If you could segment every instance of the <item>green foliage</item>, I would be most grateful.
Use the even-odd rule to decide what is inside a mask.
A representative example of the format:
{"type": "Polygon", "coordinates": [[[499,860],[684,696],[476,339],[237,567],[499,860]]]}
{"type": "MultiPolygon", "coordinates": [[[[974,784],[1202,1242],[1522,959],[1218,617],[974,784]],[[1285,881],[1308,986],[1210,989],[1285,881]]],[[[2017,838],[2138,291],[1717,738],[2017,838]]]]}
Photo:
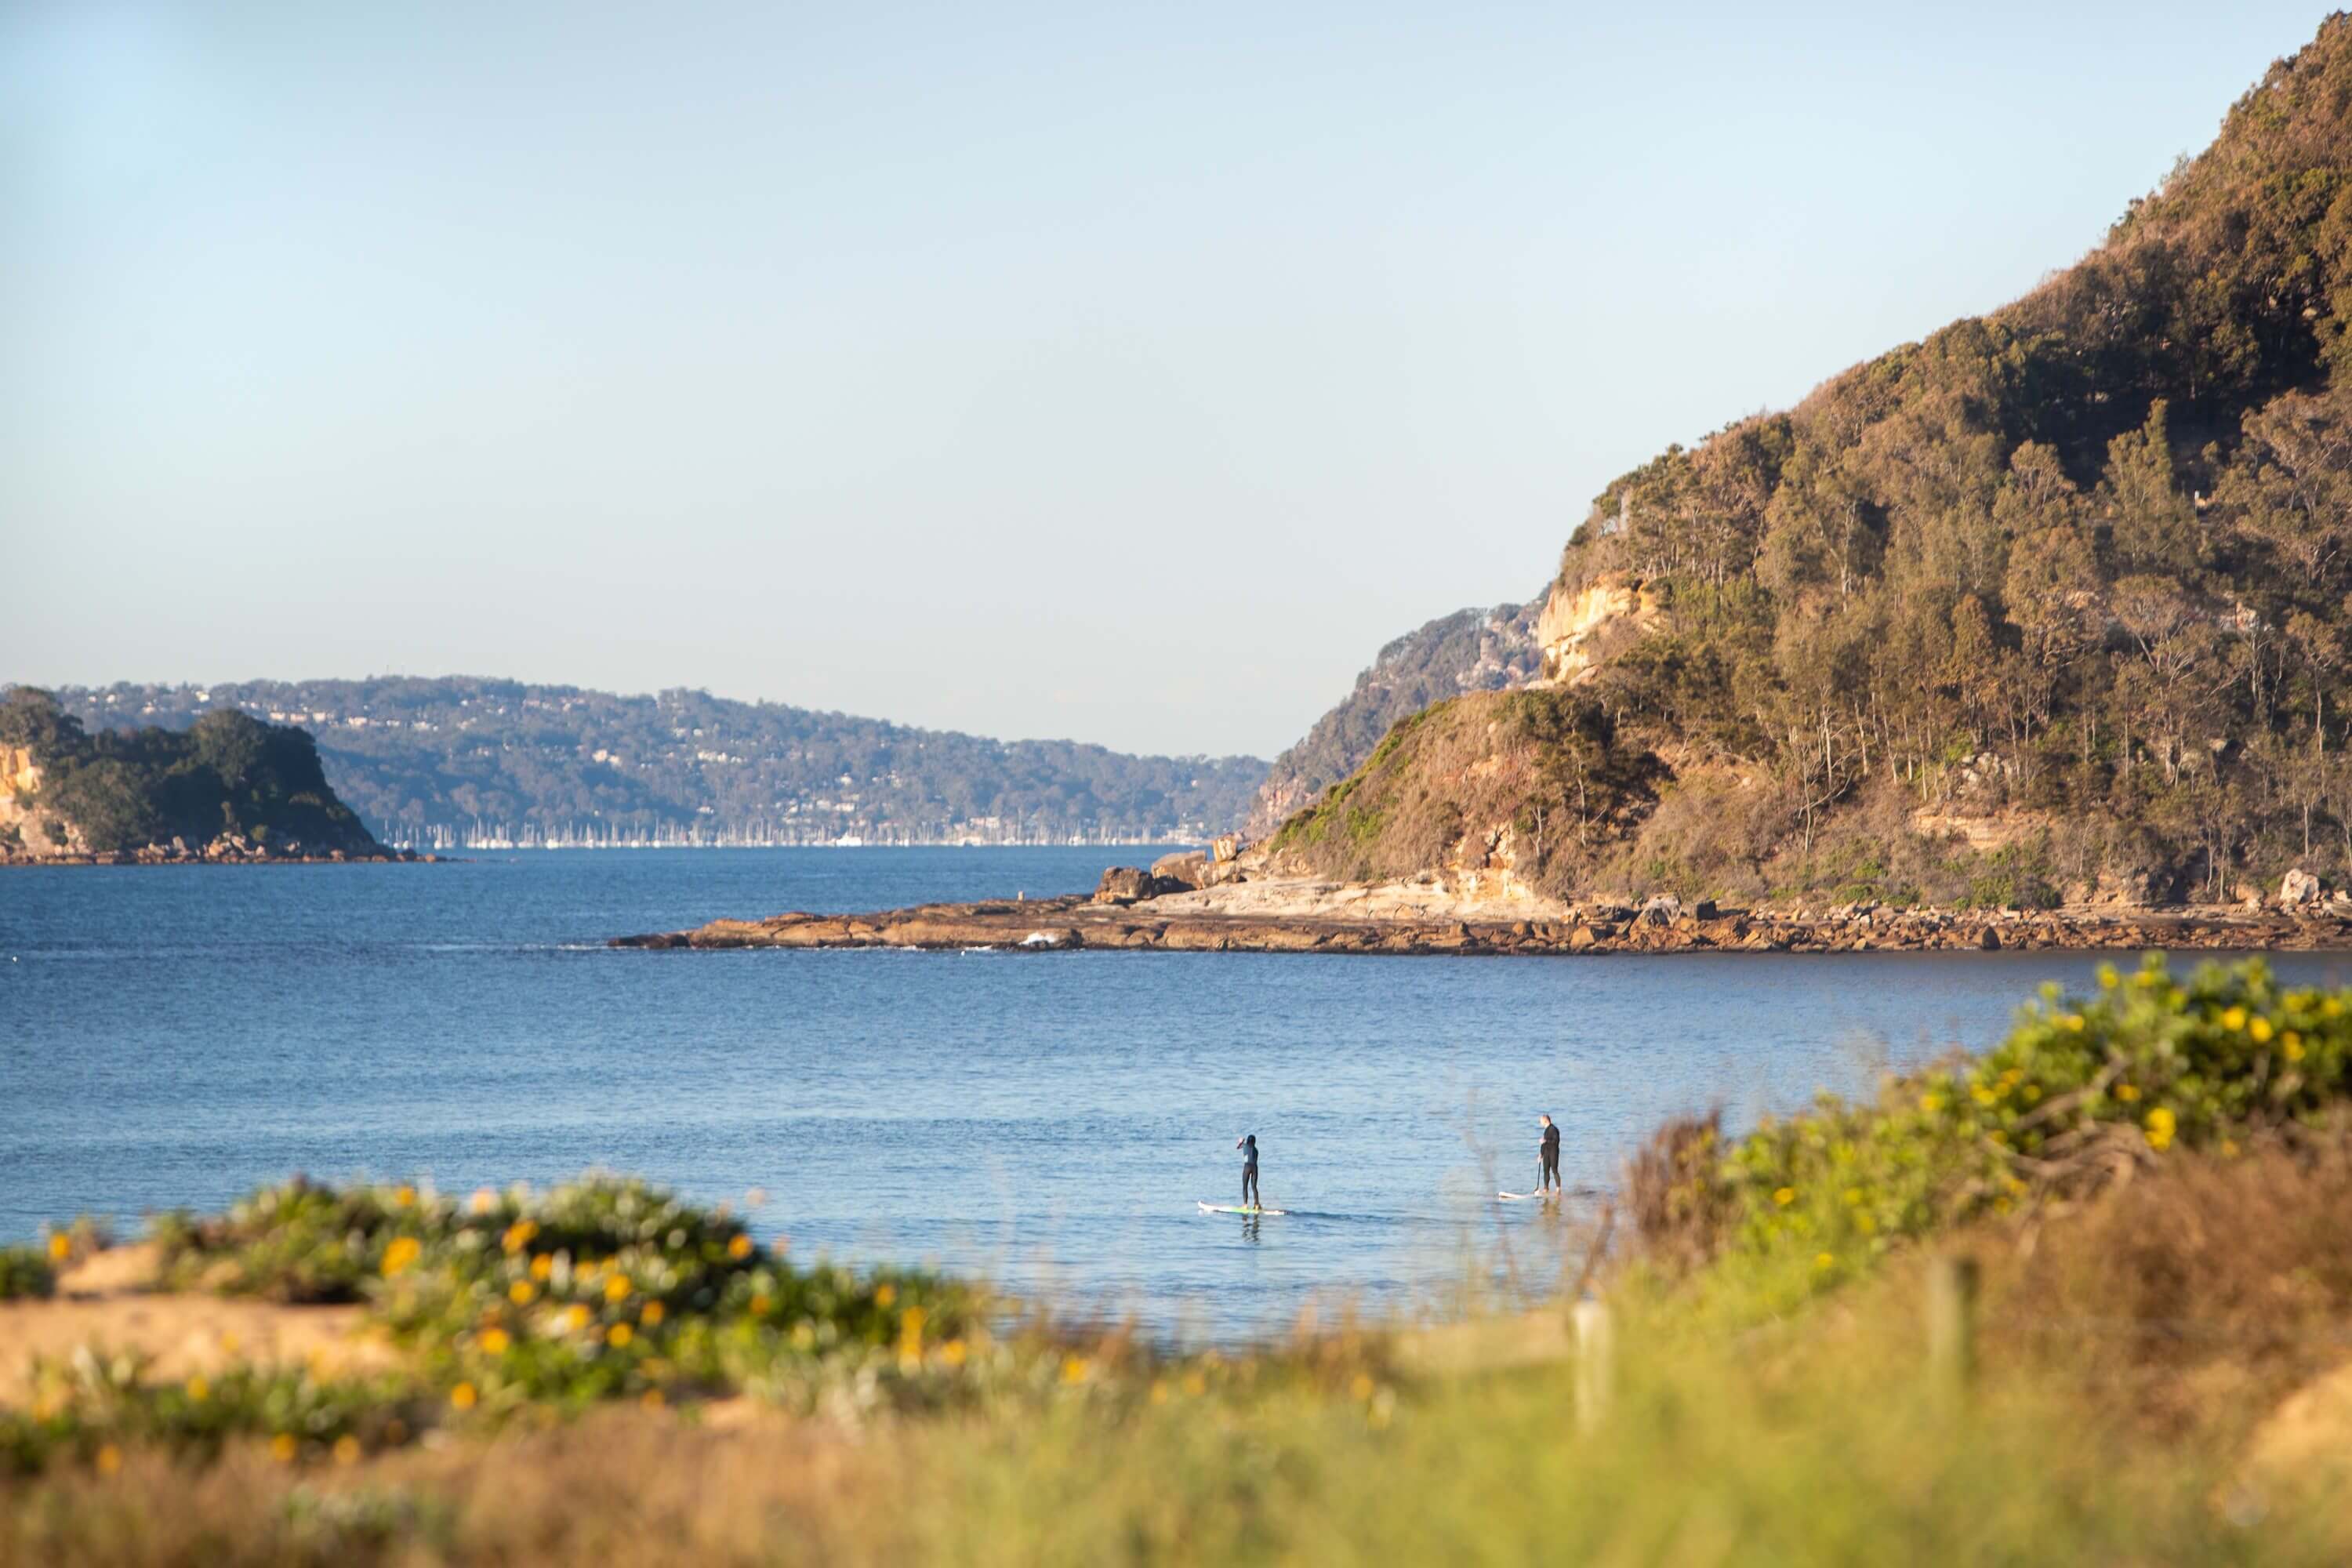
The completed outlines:
{"type": "Polygon", "coordinates": [[[375,854],[381,847],[328,787],[310,736],[298,729],[266,726],[240,713],[211,713],[184,733],[159,729],[88,731],[47,692],[17,687],[0,704],[0,735],[29,749],[44,781],[29,805],[40,813],[52,840],[69,826],[90,853],[123,853],[178,837],[194,850],[223,834],[241,835],[255,843],[298,844],[309,853],[375,854]]]}
{"type": "Polygon", "coordinates": [[[1685,1211],[1715,1215],[1718,1251],[1769,1282],[1772,1300],[1802,1295],[1869,1266],[1906,1240],[2091,1187],[2125,1164],[2159,1159],[2176,1148],[2210,1149],[2228,1157],[2258,1134],[2312,1122],[2344,1100],[2352,1068],[2352,994],[2280,987],[2260,959],[2174,976],[2158,954],[2128,977],[2104,968],[2096,995],[2069,998],[2049,986],[2000,1047],[1986,1056],[1890,1081],[1870,1105],[1824,1099],[1812,1111],[1762,1125],[1692,1178],[1706,1189],[1675,1200],[1685,1211]]]}
{"type": "Polygon", "coordinates": [[[635,1179],[593,1177],[538,1193],[521,1187],[459,1201],[400,1184],[328,1188],[299,1181],[258,1191],[214,1221],[169,1215],[155,1224],[167,1282],[294,1303],[362,1300],[418,1357],[431,1387],[463,1394],[463,1408],[493,1413],[544,1403],[566,1409],[628,1394],[748,1387],[777,1399],[813,1400],[821,1388],[861,1368],[908,1398],[931,1398],[972,1363],[971,1338],[985,1331],[979,1294],[919,1270],[882,1269],[864,1277],[825,1262],[803,1268],[758,1246],[740,1219],[693,1206],[635,1179]]]}
{"type": "Polygon", "coordinates": [[[42,1250],[29,1247],[0,1247],[0,1300],[48,1297],[55,1290],[55,1277],[48,1258],[42,1250]]]}
{"type": "Polygon", "coordinates": [[[284,1459],[323,1459],[338,1450],[359,1452],[404,1444],[433,1424],[440,1402],[408,1375],[395,1373],[364,1377],[324,1377],[299,1368],[232,1366],[215,1375],[172,1382],[149,1382],[140,1358],[84,1352],[66,1363],[38,1367],[34,1402],[28,1409],[0,1409],[0,1472],[35,1473],[63,1457],[100,1462],[101,1450],[138,1442],[191,1458],[210,1458],[232,1437],[266,1436],[284,1459]]]}

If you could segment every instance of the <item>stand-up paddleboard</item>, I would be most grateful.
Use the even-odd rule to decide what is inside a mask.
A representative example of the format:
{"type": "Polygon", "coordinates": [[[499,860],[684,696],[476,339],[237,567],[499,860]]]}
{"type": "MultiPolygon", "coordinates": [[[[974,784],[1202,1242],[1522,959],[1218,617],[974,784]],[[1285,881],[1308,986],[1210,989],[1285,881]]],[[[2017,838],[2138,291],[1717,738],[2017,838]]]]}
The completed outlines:
{"type": "Polygon", "coordinates": [[[1528,1201],[1538,1199],[1549,1201],[1559,1195],[1555,1192],[1533,1194],[1515,1193],[1498,1190],[1497,1198],[1502,1201],[1528,1201]]]}
{"type": "Polygon", "coordinates": [[[1204,1213],[1233,1214],[1249,1216],[1282,1216],[1288,1211],[1254,1206],[1220,1205],[1196,1200],[1199,1209],[1204,1213]]]}

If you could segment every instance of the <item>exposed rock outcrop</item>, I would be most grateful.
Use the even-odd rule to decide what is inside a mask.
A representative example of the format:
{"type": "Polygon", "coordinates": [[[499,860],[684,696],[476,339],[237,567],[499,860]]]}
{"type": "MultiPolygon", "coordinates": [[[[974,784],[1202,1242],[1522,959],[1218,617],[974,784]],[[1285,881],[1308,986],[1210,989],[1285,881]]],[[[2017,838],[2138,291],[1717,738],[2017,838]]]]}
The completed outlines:
{"type": "Polygon", "coordinates": [[[945,904],[856,915],[783,914],[761,921],[719,920],[692,931],[615,938],[613,946],[639,948],[879,947],[1058,952],[1095,949],[1549,956],[1693,952],[1855,952],[1894,951],[2352,950],[2352,905],[2324,904],[2297,915],[2207,907],[2167,912],[1892,910],[1863,903],[1825,910],[1739,910],[1654,899],[1641,907],[1474,897],[1435,882],[1360,885],[1262,877],[1256,880],[1119,903],[1081,894],[1046,900],[945,904]]]}

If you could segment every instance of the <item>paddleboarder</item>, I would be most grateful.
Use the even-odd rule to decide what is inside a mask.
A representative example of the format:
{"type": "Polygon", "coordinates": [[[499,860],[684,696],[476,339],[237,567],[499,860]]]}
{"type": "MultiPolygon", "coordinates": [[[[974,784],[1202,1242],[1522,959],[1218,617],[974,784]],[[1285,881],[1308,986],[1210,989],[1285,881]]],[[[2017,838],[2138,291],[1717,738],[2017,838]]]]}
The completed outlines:
{"type": "Polygon", "coordinates": [[[1264,1206],[1259,1193],[1259,1164],[1257,1142],[1253,1132],[1237,1141],[1236,1147],[1244,1152],[1244,1163],[1243,1173],[1243,1205],[1244,1208],[1264,1206]]]}
{"type": "Polygon", "coordinates": [[[1559,1129],[1548,1114],[1539,1114],[1539,1122],[1543,1130],[1539,1145],[1539,1193],[1560,1188],[1561,1183],[1559,1165],[1561,1141],[1559,1129]]]}

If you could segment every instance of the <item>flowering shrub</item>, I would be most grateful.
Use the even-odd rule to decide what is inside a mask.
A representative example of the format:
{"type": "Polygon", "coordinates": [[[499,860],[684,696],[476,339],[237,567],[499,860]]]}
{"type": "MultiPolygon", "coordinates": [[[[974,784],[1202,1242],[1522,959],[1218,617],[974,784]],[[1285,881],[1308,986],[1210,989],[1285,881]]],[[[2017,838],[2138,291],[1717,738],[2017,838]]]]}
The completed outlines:
{"type": "Polygon", "coordinates": [[[2128,977],[2103,965],[2096,995],[2072,999],[2048,985],[2000,1047],[1984,1057],[1889,1081],[1874,1105],[1853,1105],[1826,1096],[1811,1112],[1760,1126],[1698,1179],[1711,1185],[1719,1247],[1800,1263],[1814,1280],[1836,1279],[1911,1236],[2095,1185],[2126,1166],[2191,1146],[2233,1156],[2251,1133],[2315,1121],[2345,1094],[2352,1053],[2352,1016],[2344,994],[2280,987],[2260,959],[2176,977],[2158,954],[2128,977]]]}
{"type": "Polygon", "coordinates": [[[830,1264],[798,1268],[778,1250],[763,1249],[738,1218],[688,1205],[636,1179],[594,1176],[546,1190],[479,1191],[463,1202],[406,1185],[329,1189],[299,1180],[255,1194],[213,1222],[173,1215],[157,1226],[168,1280],[291,1301],[365,1300],[398,1340],[416,1350],[422,1373],[457,1413],[497,1413],[543,1401],[573,1407],[607,1398],[740,1388],[806,1401],[827,1381],[857,1372],[910,1385],[964,1368],[984,1309],[976,1291],[919,1271],[884,1268],[866,1277],[830,1264]]]}
{"type": "Polygon", "coordinates": [[[141,1359],[84,1351],[66,1362],[41,1365],[29,1409],[0,1409],[0,1472],[33,1473],[58,1454],[71,1454],[106,1469],[119,1460],[122,1444],[140,1441],[199,1458],[213,1456],[232,1436],[268,1436],[272,1456],[282,1462],[330,1458],[348,1464],[372,1449],[404,1444],[431,1419],[433,1399],[410,1378],[397,1373],[329,1379],[299,1368],[234,1367],[179,1382],[148,1383],[141,1359]]]}

